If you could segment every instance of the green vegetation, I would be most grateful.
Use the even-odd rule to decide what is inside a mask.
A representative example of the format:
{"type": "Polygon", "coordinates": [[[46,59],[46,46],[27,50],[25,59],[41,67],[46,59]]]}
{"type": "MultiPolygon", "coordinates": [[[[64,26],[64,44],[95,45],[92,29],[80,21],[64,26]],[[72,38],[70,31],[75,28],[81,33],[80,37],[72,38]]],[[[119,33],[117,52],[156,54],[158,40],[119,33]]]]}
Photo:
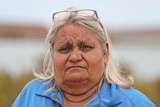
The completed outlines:
{"type": "Polygon", "coordinates": [[[18,77],[14,78],[4,72],[5,71],[0,71],[0,107],[11,107],[12,104],[14,100],[17,96],[26,83],[33,78],[35,77],[31,74],[33,73],[28,74],[24,74],[18,77]]]}
{"type": "Polygon", "coordinates": [[[137,89],[138,89],[146,95],[152,100],[154,104],[156,104],[157,107],[160,107],[160,79],[156,79],[158,80],[150,81],[138,80],[135,82],[135,86],[133,86],[137,89]]]}
{"type": "MultiPolygon", "coordinates": [[[[34,78],[34,77],[31,72],[27,74],[24,74],[15,78],[14,78],[9,75],[4,72],[6,71],[1,71],[0,74],[0,107],[10,107],[13,102],[21,90],[27,82],[34,78]]],[[[159,80],[151,81],[148,82],[148,81],[137,80],[135,83],[134,87],[137,89],[138,89],[148,96],[157,106],[160,106],[160,90],[159,92],[160,88],[160,78],[159,80]]]]}

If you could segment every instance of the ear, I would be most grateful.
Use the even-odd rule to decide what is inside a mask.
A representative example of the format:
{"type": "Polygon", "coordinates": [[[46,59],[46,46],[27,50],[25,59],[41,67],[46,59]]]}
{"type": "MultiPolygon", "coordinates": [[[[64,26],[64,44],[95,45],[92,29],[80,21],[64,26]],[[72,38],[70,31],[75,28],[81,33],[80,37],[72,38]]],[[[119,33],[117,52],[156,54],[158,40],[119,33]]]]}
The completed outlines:
{"type": "Polygon", "coordinates": [[[108,42],[105,42],[105,48],[103,58],[104,56],[104,63],[106,64],[108,60],[109,54],[109,46],[108,42]]]}

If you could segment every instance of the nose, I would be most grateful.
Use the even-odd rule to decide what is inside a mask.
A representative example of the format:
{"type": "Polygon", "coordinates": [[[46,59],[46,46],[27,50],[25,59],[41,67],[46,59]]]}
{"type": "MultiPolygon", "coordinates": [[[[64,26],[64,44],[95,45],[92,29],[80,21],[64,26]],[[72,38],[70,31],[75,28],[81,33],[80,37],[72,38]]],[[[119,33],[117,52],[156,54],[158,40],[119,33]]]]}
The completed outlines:
{"type": "Polygon", "coordinates": [[[75,50],[71,52],[68,59],[69,61],[74,63],[78,62],[82,60],[82,56],[81,52],[77,51],[79,50],[75,50]]]}

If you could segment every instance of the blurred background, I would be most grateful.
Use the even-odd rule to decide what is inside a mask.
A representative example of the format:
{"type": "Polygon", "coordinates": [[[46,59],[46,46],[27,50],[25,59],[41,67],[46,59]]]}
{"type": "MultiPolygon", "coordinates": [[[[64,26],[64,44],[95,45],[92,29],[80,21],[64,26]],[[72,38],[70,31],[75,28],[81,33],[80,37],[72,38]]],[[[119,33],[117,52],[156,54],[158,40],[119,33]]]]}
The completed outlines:
{"type": "Polygon", "coordinates": [[[158,106],[160,106],[160,16],[159,11],[160,13],[160,0],[105,0],[98,1],[84,0],[57,0],[47,0],[49,1],[41,0],[0,0],[0,107],[10,107],[16,97],[26,83],[32,79],[35,78],[32,73],[33,70],[39,70],[41,67],[44,55],[47,48],[45,41],[46,34],[52,22],[52,14],[58,11],[63,10],[68,7],[75,6],[84,8],[88,8],[97,10],[100,18],[106,27],[111,37],[113,44],[114,50],[118,60],[122,63],[125,70],[133,75],[135,79],[135,83],[134,87],[140,90],[144,93],[158,106]]]}

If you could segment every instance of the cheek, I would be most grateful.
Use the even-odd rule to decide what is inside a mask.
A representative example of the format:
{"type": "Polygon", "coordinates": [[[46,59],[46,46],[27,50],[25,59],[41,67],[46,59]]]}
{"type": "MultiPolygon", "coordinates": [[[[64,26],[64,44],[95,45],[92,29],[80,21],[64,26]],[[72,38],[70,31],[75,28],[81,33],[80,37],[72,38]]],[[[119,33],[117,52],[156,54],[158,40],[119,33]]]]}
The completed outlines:
{"type": "Polygon", "coordinates": [[[67,56],[66,55],[62,55],[55,53],[55,54],[51,56],[53,56],[52,60],[55,62],[53,62],[54,66],[54,73],[55,77],[61,78],[59,77],[62,76],[63,76],[64,72],[64,70],[65,64],[67,60],[67,56]]]}
{"type": "Polygon", "coordinates": [[[92,56],[91,54],[89,58],[88,56],[88,58],[89,72],[91,77],[94,79],[98,79],[99,78],[103,75],[104,69],[104,60],[102,55],[100,54],[96,55],[92,54],[92,56]]]}

